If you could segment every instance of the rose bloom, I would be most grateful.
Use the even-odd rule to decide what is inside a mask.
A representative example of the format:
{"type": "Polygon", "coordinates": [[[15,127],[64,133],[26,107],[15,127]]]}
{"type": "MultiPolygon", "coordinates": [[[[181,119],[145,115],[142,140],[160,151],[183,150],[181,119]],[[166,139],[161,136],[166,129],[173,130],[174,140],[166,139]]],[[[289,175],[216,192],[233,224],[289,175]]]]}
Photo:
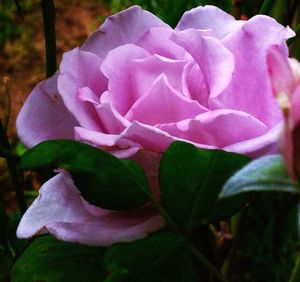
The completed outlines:
{"type": "MultiPolygon", "coordinates": [[[[144,168],[154,190],[158,190],[157,168],[160,156],[173,141],[182,140],[203,148],[218,148],[248,155],[253,158],[276,151],[278,135],[281,127],[282,113],[272,94],[270,82],[267,78],[266,51],[273,44],[279,45],[284,57],[289,53],[285,41],[294,34],[293,30],[284,27],[268,16],[258,15],[247,21],[238,21],[218,8],[211,6],[199,7],[185,13],[174,30],[158,18],[136,5],[108,18],[104,23],[83,45],[64,54],[59,70],[54,76],[38,84],[28,98],[19,115],[17,122],[18,134],[26,146],[31,147],[42,141],[52,139],[75,139],[106,150],[120,158],[128,158],[138,161],[144,168]]],[[[148,205],[128,212],[109,211],[91,205],[83,200],[68,173],[62,171],[43,185],[39,196],[25,214],[17,230],[18,238],[25,238],[47,232],[62,240],[93,245],[106,246],[116,242],[136,240],[163,227],[166,222],[148,205]]]]}
{"type": "Polygon", "coordinates": [[[287,168],[289,176],[294,180],[300,179],[300,63],[294,59],[287,58],[282,51],[279,46],[275,45],[268,48],[267,59],[268,67],[273,93],[282,109],[285,122],[281,137],[281,146],[282,152],[287,168]]]}

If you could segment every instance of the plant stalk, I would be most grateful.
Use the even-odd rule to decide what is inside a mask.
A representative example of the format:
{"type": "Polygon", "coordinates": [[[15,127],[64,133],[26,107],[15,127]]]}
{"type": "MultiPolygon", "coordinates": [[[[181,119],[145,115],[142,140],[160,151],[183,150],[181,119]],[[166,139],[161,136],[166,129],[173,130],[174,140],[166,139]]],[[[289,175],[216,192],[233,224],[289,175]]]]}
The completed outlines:
{"type": "Polygon", "coordinates": [[[19,208],[22,214],[24,214],[27,208],[27,205],[25,199],[19,172],[18,171],[15,161],[16,161],[16,157],[12,157],[13,155],[11,152],[11,148],[9,142],[7,138],[6,132],[1,121],[0,122],[0,143],[3,148],[2,147],[2,152],[1,152],[6,159],[10,175],[14,190],[15,190],[19,208]]]}
{"type": "Polygon", "coordinates": [[[52,0],[43,0],[41,1],[43,17],[44,25],[45,51],[46,49],[46,76],[47,78],[52,76],[56,71],[57,67],[56,58],[56,44],[55,23],[55,8],[54,1],[52,0]]]}
{"type": "Polygon", "coordinates": [[[180,229],[168,214],[164,208],[151,197],[150,199],[151,203],[160,215],[162,215],[170,227],[183,238],[186,245],[193,255],[201,265],[205,266],[218,280],[224,282],[228,282],[228,281],[216,267],[200,253],[196,247],[191,243],[187,237],[180,229]]]}

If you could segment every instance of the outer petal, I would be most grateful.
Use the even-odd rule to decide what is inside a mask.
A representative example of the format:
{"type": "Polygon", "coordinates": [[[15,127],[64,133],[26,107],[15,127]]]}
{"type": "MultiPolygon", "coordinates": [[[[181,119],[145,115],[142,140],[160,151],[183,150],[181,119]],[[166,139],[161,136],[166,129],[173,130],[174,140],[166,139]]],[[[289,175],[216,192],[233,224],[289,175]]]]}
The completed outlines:
{"type": "Polygon", "coordinates": [[[191,141],[200,145],[205,144],[221,148],[265,134],[267,130],[266,126],[259,121],[248,114],[242,112],[230,110],[216,110],[207,112],[198,116],[194,119],[184,120],[177,123],[166,124],[158,126],[159,128],[173,136],[183,139],[191,141]]]}
{"type": "Polygon", "coordinates": [[[150,233],[162,228],[165,224],[164,220],[151,209],[146,207],[127,212],[115,212],[97,208],[97,214],[89,212],[80,195],[67,173],[62,172],[45,183],[41,188],[39,196],[25,214],[22,219],[17,230],[17,236],[20,238],[29,238],[37,234],[48,231],[58,239],[65,241],[74,242],[90,245],[99,246],[108,246],[117,242],[130,242],[145,237],[150,233]]]}
{"type": "Polygon", "coordinates": [[[65,105],[83,127],[95,130],[101,130],[101,124],[99,120],[93,103],[89,101],[83,101],[81,91],[87,87],[93,92],[98,99],[103,92],[107,89],[107,80],[100,71],[100,68],[102,61],[99,57],[91,53],[81,51],[77,48],[64,54],[60,67],[60,74],[58,78],[58,90],[62,97],[65,105]]]}
{"type": "Polygon", "coordinates": [[[212,105],[217,107],[221,104],[226,108],[230,108],[246,112],[252,115],[266,124],[270,128],[276,125],[282,118],[280,110],[272,95],[270,83],[266,78],[268,74],[265,62],[267,48],[274,44],[281,45],[286,48],[284,41],[294,34],[289,28],[285,28],[270,17],[260,15],[254,17],[245,23],[242,28],[226,37],[223,41],[224,46],[228,48],[235,56],[235,71],[233,75],[232,81],[228,88],[220,95],[211,101],[212,105]]]}
{"type": "Polygon", "coordinates": [[[244,23],[244,21],[236,21],[233,16],[226,13],[220,9],[214,6],[207,6],[202,7],[198,7],[184,13],[177,26],[176,29],[180,30],[184,30],[192,28],[206,30],[204,29],[212,30],[215,37],[219,39],[223,38],[228,34],[241,27],[244,23]]]}
{"type": "Polygon", "coordinates": [[[231,81],[234,70],[234,58],[230,51],[225,48],[218,40],[212,37],[203,36],[203,32],[194,29],[191,29],[180,32],[174,33],[172,39],[179,45],[183,47],[192,55],[199,66],[205,79],[207,87],[210,93],[210,97],[215,97],[219,95],[228,85],[231,81]]]}
{"type": "Polygon", "coordinates": [[[278,139],[279,141],[281,130],[282,132],[283,123],[280,123],[274,127],[264,134],[260,136],[236,143],[225,147],[224,150],[244,154],[254,159],[268,154],[275,154],[279,152],[279,144],[278,139]]]}
{"type": "Polygon", "coordinates": [[[125,44],[135,44],[150,28],[155,27],[167,27],[169,26],[152,14],[150,12],[142,10],[139,6],[133,6],[112,16],[106,19],[106,21],[100,27],[84,44],[81,49],[83,50],[92,52],[104,59],[109,51],[115,48],[125,44]]]}
{"type": "Polygon", "coordinates": [[[73,132],[74,128],[78,123],[67,109],[64,104],[61,97],[57,91],[57,75],[54,76],[45,81],[42,82],[35,87],[30,95],[27,99],[18,116],[16,124],[19,137],[26,146],[32,147],[43,141],[51,139],[74,139],[74,134],[73,132]]]}

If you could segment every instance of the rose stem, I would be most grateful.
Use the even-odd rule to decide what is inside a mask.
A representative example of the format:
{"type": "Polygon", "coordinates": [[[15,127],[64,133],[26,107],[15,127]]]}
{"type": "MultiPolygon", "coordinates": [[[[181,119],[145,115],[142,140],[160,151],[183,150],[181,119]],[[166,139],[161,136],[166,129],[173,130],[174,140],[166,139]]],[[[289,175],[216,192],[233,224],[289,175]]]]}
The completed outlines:
{"type": "Polygon", "coordinates": [[[217,268],[199,252],[186,236],[180,229],[168,214],[166,210],[158,203],[157,203],[153,197],[148,194],[149,198],[150,196],[150,201],[153,206],[158,212],[161,216],[162,215],[167,222],[169,226],[173,229],[183,238],[186,245],[193,255],[198,261],[200,264],[205,266],[211,273],[215,275],[215,277],[219,279],[220,281],[227,282],[227,280],[217,268]]]}
{"type": "Polygon", "coordinates": [[[56,45],[55,24],[55,10],[54,1],[52,0],[42,0],[41,2],[43,15],[44,27],[45,48],[46,50],[46,76],[47,78],[51,76],[55,73],[57,68],[56,59],[56,45]]]}
{"type": "Polygon", "coordinates": [[[5,130],[3,126],[2,121],[0,121],[0,143],[3,148],[1,151],[2,155],[6,158],[8,168],[11,178],[12,183],[15,191],[19,207],[22,214],[24,214],[27,208],[27,205],[25,199],[24,194],[21,183],[21,177],[19,173],[15,162],[16,158],[15,156],[13,161],[12,157],[13,155],[11,152],[11,147],[8,140],[5,130]]]}

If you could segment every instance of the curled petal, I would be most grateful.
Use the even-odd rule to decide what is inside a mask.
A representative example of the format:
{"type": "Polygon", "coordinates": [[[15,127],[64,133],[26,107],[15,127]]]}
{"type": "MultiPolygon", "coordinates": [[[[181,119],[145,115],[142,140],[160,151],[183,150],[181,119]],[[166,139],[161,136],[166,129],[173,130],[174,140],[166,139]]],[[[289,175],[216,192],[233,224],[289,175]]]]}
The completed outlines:
{"type": "MultiPolygon", "coordinates": [[[[111,51],[106,58],[103,63],[101,67],[102,73],[107,77],[109,81],[108,86],[108,90],[110,93],[110,99],[111,103],[121,115],[125,115],[131,106],[136,100],[138,98],[138,94],[133,91],[132,79],[131,79],[133,68],[133,60],[138,59],[145,58],[151,55],[145,50],[140,47],[131,44],[127,44],[117,48],[111,51]]],[[[141,81],[136,83],[142,83],[141,81]]]]}
{"type": "Polygon", "coordinates": [[[44,184],[40,190],[40,194],[24,215],[18,227],[17,232],[18,238],[29,238],[37,234],[48,232],[60,240],[96,246],[108,246],[117,242],[130,242],[145,237],[150,233],[162,228],[166,222],[153,210],[149,207],[141,208],[127,212],[120,212],[110,211],[98,208],[96,213],[91,212],[83,201],[77,189],[74,185],[69,175],[65,172],[61,172],[44,184]]]}
{"type": "Polygon", "coordinates": [[[163,74],[158,77],[153,86],[148,93],[135,102],[125,117],[129,120],[134,120],[145,124],[152,125],[163,123],[168,123],[178,121],[183,119],[192,118],[199,114],[207,111],[207,109],[202,106],[196,101],[187,98],[170,86],[170,85],[165,74],[163,74]]]}
{"type": "Polygon", "coordinates": [[[179,32],[173,34],[172,39],[179,45],[185,48],[193,57],[201,70],[211,97],[216,97],[228,86],[231,81],[234,70],[234,58],[230,51],[225,48],[220,42],[220,41],[212,37],[203,36],[203,32],[194,29],[190,29],[179,32]]]}
{"type": "Polygon", "coordinates": [[[94,104],[83,100],[81,91],[88,88],[99,100],[101,95],[107,88],[107,80],[100,71],[100,68],[102,61],[99,57],[91,53],[82,51],[76,48],[64,54],[60,67],[60,74],[58,78],[58,90],[62,97],[65,105],[81,125],[87,128],[95,130],[101,130],[101,123],[98,119],[94,104]]]}

